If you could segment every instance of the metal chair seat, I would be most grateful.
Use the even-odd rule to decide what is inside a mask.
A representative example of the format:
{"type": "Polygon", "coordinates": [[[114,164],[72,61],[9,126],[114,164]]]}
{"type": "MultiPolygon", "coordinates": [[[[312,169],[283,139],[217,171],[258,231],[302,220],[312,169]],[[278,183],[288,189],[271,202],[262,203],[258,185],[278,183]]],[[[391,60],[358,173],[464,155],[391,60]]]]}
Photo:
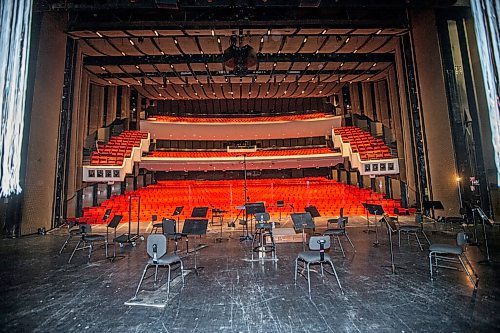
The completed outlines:
{"type": "Polygon", "coordinates": [[[86,234],[81,238],[85,241],[92,241],[90,242],[97,241],[103,241],[105,240],[105,236],[104,235],[94,234],[86,234]]]}
{"type": "Polygon", "coordinates": [[[148,264],[151,265],[168,265],[181,261],[181,259],[178,255],[172,254],[174,255],[164,255],[164,256],[160,258],[155,260],[156,259],[151,258],[148,260],[148,264]]]}
{"type": "MultiPolygon", "coordinates": [[[[305,251],[299,253],[298,258],[302,260],[306,261],[310,263],[321,262],[321,257],[320,252],[316,251],[305,251]]],[[[324,261],[328,261],[331,260],[330,256],[326,253],[324,253],[324,261]]]]}
{"type": "Polygon", "coordinates": [[[343,229],[327,229],[324,233],[324,235],[341,235],[345,234],[345,230],[343,229]]]}
{"type": "Polygon", "coordinates": [[[417,232],[421,231],[421,226],[415,225],[400,225],[399,228],[400,231],[403,232],[417,232]]]}
{"type": "Polygon", "coordinates": [[[257,223],[256,225],[256,229],[272,229],[272,223],[257,223]]]}
{"type": "Polygon", "coordinates": [[[454,245],[446,244],[431,244],[428,251],[433,252],[444,254],[444,253],[448,254],[452,254],[459,255],[463,253],[463,251],[462,247],[454,245]]]}

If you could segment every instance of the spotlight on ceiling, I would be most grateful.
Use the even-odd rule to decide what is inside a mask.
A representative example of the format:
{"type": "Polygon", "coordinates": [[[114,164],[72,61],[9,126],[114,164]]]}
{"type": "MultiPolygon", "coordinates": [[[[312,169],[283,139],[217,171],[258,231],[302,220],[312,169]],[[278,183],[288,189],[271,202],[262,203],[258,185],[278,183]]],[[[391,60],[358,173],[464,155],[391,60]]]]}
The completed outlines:
{"type": "Polygon", "coordinates": [[[257,63],[257,56],[255,51],[249,44],[242,46],[237,46],[237,42],[238,38],[235,34],[230,39],[230,45],[224,52],[223,57],[225,66],[233,70],[233,74],[241,77],[247,75],[249,71],[249,68],[254,67],[257,63]]]}

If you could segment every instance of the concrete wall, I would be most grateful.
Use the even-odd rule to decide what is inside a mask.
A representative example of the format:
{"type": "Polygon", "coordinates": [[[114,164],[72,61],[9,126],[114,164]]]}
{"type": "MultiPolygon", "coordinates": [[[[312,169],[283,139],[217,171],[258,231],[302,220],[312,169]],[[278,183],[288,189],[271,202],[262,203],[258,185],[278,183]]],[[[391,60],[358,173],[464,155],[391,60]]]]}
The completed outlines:
{"type": "Polygon", "coordinates": [[[442,201],[447,216],[458,214],[459,206],[458,188],[456,179],[457,173],[453,147],[447,101],[440,50],[434,14],[433,10],[420,10],[412,13],[411,17],[412,25],[412,34],[414,46],[419,93],[421,100],[421,109],[423,117],[424,133],[426,141],[427,157],[429,169],[427,173],[431,199],[442,201]]]}
{"type": "Polygon", "coordinates": [[[22,234],[28,234],[36,232],[39,227],[50,228],[53,210],[55,175],[59,120],[63,83],[66,47],[66,36],[63,32],[62,22],[61,18],[46,14],[42,20],[39,44],[40,44],[37,59],[31,116],[31,127],[28,142],[28,151],[21,230],[22,234]]]}

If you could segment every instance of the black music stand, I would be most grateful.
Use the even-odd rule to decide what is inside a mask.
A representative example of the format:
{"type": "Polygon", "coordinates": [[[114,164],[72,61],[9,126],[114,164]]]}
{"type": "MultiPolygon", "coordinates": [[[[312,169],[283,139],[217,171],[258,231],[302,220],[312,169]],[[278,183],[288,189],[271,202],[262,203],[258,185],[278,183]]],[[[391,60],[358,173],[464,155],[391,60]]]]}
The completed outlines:
{"type": "Polygon", "coordinates": [[[292,213],[291,215],[292,221],[296,230],[301,230],[302,234],[303,251],[304,249],[304,252],[306,248],[305,239],[305,229],[315,229],[315,225],[312,216],[309,212],[304,212],[306,213],[292,213]]]}
{"type": "Polygon", "coordinates": [[[172,217],[177,217],[177,221],[179,222],[180,214],[182,213],[184,206],[178,206],[176,207],[175,208],[173,214],[172,212],[172,217]]]}
{"type": "MultiPolygon", "coordinates": [[[[423,203],[423,207],[425,212],[431,212],[432,214],[430,217],[433,219],[435,219],[435,210],[444,210],[444,207],[441,201],[432,201],[428,200],[430,201],[424,201],[423,203]]],[[[429,216],[428,214],[425,215],[429,216]]]]}
{"type": "Polygon", "coordinates": [[[203,219],[206,218],[208,211],[208,207],[194,207],[191,216],[191,218],[199,218],[203,219]]]}
{"type": "Polygon", "coordinates": [[[247,233],[243,238],[241,237],[240,236],[240,240],[246,241],[247,240],[253,240],[253,216],[257,213],[262,213],[266,212],[266,210],[263,202],[257,202],[255,203],[247,203],[245,206],[245,220],[247,229],[247,233]],[[248,224],[248,216],[250,216],[250,229],[251,231],[249,233],[248,224]]]}
{"type": "Polygon", "coordinates": [[[102,218],[103,221],[106,221],[109,217],[111,213],[112,209],[107,209],[104,214],[102,218]]]}
{"type": "Polygon", "coordinates": [[[208,219],[186,219],[184,222],[182,233],[186,235],[194,235],[194,266],[193,271],[198,275],[200,270],[204,267],[197,267],[197,253],[198,251],[196,241],[196,236],[201,236],[206,234],[208,225],[208,219]]]}
{"type": "Polygon", "coordinates": [[[321,216],[318,210],[315,206],[311,205],[304,208],[305,212],[309,212],[311,215],[313,219],[321,216]]]}
{"type": "MultiPolygon", "coordinates": [[[[109,258],[112,262],[117,258],[116,253],[116,245],[117,241],[115,241],[117,237],[116,236],[116,230],[123,217],[122,215],[115,215],[108,224],[106,228],[106,246],[108,246],[108,232],[109,228],[110,228],[114,229],[113,244],[113,256],[111,257],[107,257],[108,260],[109,258]]],[[[125,256],[120,256],[123,257],[125,256]]]]}
{"type": "Polygon", "coordinates": [[[362,204],[367,211],[367,216],[368,234],[370,231],[370,225],[368,215],[369,214],[375,215],[375,228],[376,240],[374,244],[373,244],[375,247],[379,245],[378,232],[378,224],[377,226],[378,219],[377,215],[383,215],[384,211],[381,205],[377,204],[362,203],[362,204]]]}

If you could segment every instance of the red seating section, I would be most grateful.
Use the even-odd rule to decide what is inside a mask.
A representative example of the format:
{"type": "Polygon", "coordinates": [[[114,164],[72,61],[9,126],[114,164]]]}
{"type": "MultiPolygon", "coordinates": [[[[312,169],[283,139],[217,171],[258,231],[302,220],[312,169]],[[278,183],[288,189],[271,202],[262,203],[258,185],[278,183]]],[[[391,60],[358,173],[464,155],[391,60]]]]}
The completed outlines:
{"type": "Polygon", "coordinates": [[[237,118],[239,117],[185,117],[163,116],[158,115],[152,116],[153,120],[164,122],[176,122],[199,123],[237,123],[260,122],[290,121],[307,120],[321,118],[328,116],[324,113],[314,113],[312,114],[288,115],[281,116],[277,116],[245,117],[237,118]]]}
{"type": "MultiPolygon", "coordinates": [[[[151,221],[151,215],[156,214],[159,219],[170,216],[174,210],[175,206],[185,206],[180,219],[188,217],[195,206],[205,206],[217,208],[229,211],[224,217],[234,219],[239,214],[235,206],[243,205],[244,199],[244,180],[226,180],[224,181],[161,181],[154,185],[114,197],[102,203],[101,207],[93,207],[85,208],[82,220],[91,223],[102,223],[102,217],[106,209],[112,208],[112,215],[119,214],[124,216],[123,221],[128,223],[129,217],[129,195],[140,195],[140,221],[151,221]]],[[[375,193],[368,189],[361,189],[357,187],[322,178],[306,178],[304,179],[281,179],[247,180],[248,190],[247,194],[250,202],[265,201],[267,210],[276,218],[281,210],[276,205],[277,200],[284,200],[286,205],[282,210],[283,217],[292,212],[292,204],[296,212],[303,211],[306,206],[315,205],[323,216],[337,216],[342,206],[346,215],[362,215],[366,213],[362,205],[363,201],[381,204],[387,212],[393,212],[394,208],[400,208],[399,200],[385,199],[381,194],[375,193]]],[[[137,202],[133,201],[131,221],[137,221],[137,202]]]]}
{"type": "Polygon", "coordinates": [[[343,143],[350,143],[351,147],[353,153],[358,152],[360,155],[361,160],[373,160],[389,158],[394,158],[390,153],[389,147],[386,146],[383,140],[374,138],[371,134],[353,126],[349,126],[347,127],[335,128],[334,133],[341,136],[343,143]]]}
{"type": "Polygon", "coordinates": [[[148,133],[135,131],[123,131],[120,135],[112,137],[106,145],[98,145],[98,152],[92,152],[90,164],[99,166],[122,165],[125,158],[131,157],[133,147],[139,147],[141,143],[141,139],[148,139],[148,133]]]}
{"type": "MultiPolygon", "coordinates": [[[[233,157],[240,156],[242,153],[218,151],[155,151],[147,155],[151,157],[166,158],[199,158],[222,157],[233,157]]],[[[322,147],[320,148],[287,149],[273,150],[269,150],[253,152],[245,154],[248,157],[273,156],[305,155],[324,154],[334,153],[331,149],[326,147],[322,147]]]]}

